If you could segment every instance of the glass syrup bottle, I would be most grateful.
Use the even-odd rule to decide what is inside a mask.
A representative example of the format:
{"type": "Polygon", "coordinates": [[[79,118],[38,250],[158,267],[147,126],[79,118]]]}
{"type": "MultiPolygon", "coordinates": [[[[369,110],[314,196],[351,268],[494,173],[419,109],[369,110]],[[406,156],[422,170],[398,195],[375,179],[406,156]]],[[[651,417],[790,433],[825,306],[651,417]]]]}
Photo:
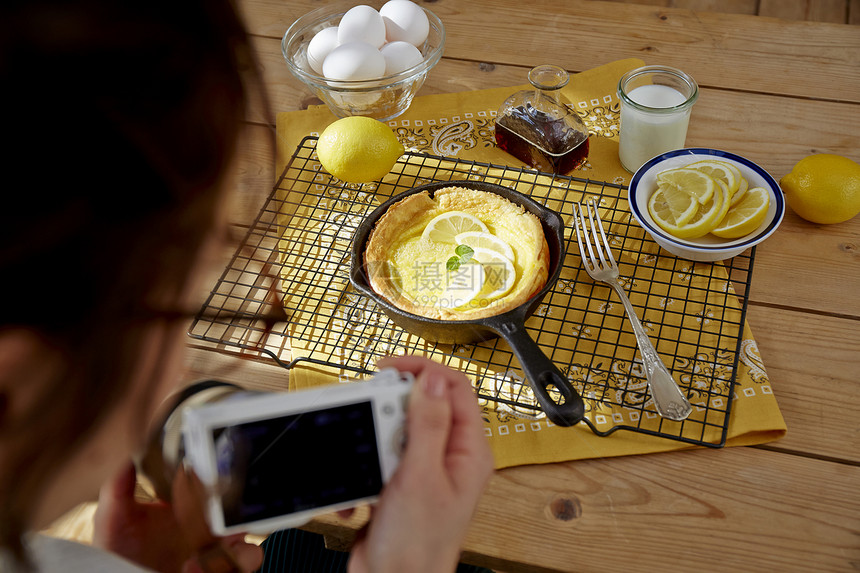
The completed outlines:
{"type": "Polygon", "coordinates": [[[569,82],[569,74],[561,67],[550,65],[543,65],[531,69],[528,78],[534,89],[516,92],[504,101],[498,112],[495,124],[495,139],[498,147],[538,170],[564,175],[586,161],[589,148],[588,129],[579,117],[559,100],[560,90],[569,82]]]}

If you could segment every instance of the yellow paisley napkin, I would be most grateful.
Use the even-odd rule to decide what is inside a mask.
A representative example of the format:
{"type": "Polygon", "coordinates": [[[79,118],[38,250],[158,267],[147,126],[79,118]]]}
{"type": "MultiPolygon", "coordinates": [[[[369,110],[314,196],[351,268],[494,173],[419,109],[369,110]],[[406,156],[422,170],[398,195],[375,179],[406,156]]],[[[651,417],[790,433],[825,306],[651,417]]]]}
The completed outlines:
{"type": "MultiPolygon", "coordinates": [[[[587,416],[598,431],[607,431],[614,425],[630,424],[651,432],[664,432],[716,444],[722,437],[722,421],[709,419],[711,406],[724,413],[727,408],[731,365],[720,360],[720,348],[726,346],[726,333],[719,331],[724,321],[736,330],[742,322],[741,308],[722,269],[708,276],[694,272],[694,263],[678,267],[672,257],[660,256],[660,249],[637,226],[624,240],[637,242],[632,249],[626,244],[627,257],[641,275],[628,280],[658,281],[667,285],[660,305],[701,303],[701,312],[678,314],[679,349],[656,347],[662,355],[683,355],[684,342],[716,349],[711,356],[690,356],[686,368],[682,357],[669,366],[693,392],[706,379],[724,382],[723,393],[704,393],[695,400],[692,418],[679,432],[675,426],[640,408],[601,410],[599,399],[587,416]],[[682,340],[690,335],[683,322],[696,320],[696,341],[682,340]],[[710,308],[719,308],[720,318],[709,317],[710,308]]],[[[621,429],[601,437],[582,424],[570,428],[557,427],[541,416],[491,400],[483,405],[486,434],[493,448],[497,467],[657,452],[693,447],[686,442],[621,429]]],[[[434,155],[518,167],[525,165],[494,146],[493,129],[495,112],[507,96],[527,85],[468,92],[417,97],[408,111],[389,123],[407,148],[434,155]]],[[[547,319],[564,312],[563,335],[581,341],[575,350],[556,346],[545,331],[537,341],[552,348],[554,362],[569,364],[567,374],[582,382],[586,398],[592,373],[576,369],[592,354],[611,348],[612,376],[626,381],[637,364],[635,340],[622,314],[605,312],[613,303],[588,300],[585,309],[564,286],[584,282],[579,269],[565,268],[559,283],[561,287],[537,312],[547,319]],[[601,326],[625,332],[617,341],[590,340],[588,329],[595,316],[600,316],[601,326]]],[[[617,61],[573,76],[563,92],[571,107],[584,119],[592,135],[588,161],[571,176],[627,185],[630,175],[620,166],[617,151],[619,105],[615,89],[622,74],[643,64],[637,59],[617,61]]],[[[304,362],[291,369],[290,386],[299,388],[348,380],[356,376],[348,369],[331,365],[356,361],[342,355],[340,332],[332,334],[329,326],[348,330],[350,317],[331,316],[335,307],[324,303],[331,294],[330,285],[321,285],[321,293],[291,293],[285,285],[285,305],[321,324],[301,324],[302,335],[290,339],[293,358],[302,357],[327,363],[309,366],[304,362]]],[[[744,321],[738,366],[725,444],[731,446],[769,442],[784,435],[786,428],[748,325],[744,321]]],[[[279,174],[305,136],[319,134],[335,117],[323,106],[277,115],[279,174]]],[[[473,374],[480,365],[498,363],[496,357],[510,355],[504,344],[473,349],[473,354],[460,360],[454,355],[434,356],[433,346],[411,336],[410,348],[426,348],[426,355],[473,374]]],[[[517,363],[508,359],[493,376],[485,376],[480,390],[504,398],[506,392],[522,392],[522,380],[510,385],[517,363]],[[496,389],[483,386],[498,383],[496,389]]],[[[283,213],[284,241],[315,245],[308,235],[319,232],[288,224],[293,216],[303,216],[301,204],[295,213],[283,213]]],[[[613,212],[611,225],[631,225],[626,208],[614,206],[627,202],[608,191],[601,204],[613,212]]],[[[501,181],[526,192],[540,184],[556,193],[557,184],[551,177],[535,175],[513,183],[501,181]]],[[[620,400],[636,402],[647,399],[646,389],[627,385],[620,400]]],[[[427,163],[412,165],[408,160],[400,172],[419,178],[427,163]]],[[[297,251],[285,260],[286,268],[299,268],[307,252],[297,251]]],[[[562,192],[588,194],[586,186],[571,181],[562,192]]],[[[491,168],[479,174],[489,182],[505,173],[491,168]]],[[[352,295],[355,310],[361,314],[362,298],[352,295]]],[[[357,221],[338,221],[345,230],[357,221]]],[[[634,305],[641,305],[631,293],[634,305]]]]}

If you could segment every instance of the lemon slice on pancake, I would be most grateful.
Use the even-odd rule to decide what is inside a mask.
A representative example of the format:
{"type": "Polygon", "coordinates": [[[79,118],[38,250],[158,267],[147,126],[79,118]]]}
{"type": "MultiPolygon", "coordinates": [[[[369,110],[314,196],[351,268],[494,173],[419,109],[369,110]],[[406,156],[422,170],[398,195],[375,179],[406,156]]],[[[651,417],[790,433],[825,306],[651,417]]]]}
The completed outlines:
{"type": "Polygon", "coordinates": [[[481,262],[476,261],[459,265],[456,271],[448,271],[445,289],[434,302],[434,306],[450,309],[462,308],[472,303],[483,289],[486,281],[485,268],[481,262]]]}
{"type": "Polygon", "coordinates": [[[511,246],[506,242],[494,234],[477,231],[470,231],[457,234],[455,238],[457,244],[462,244],[474,248],[482,248],[497,252],[503,255],[512,261],[515,261],[515,255],[511,246]]]}
{"type": "Polygon", "coordinates": [[[446,288],[440,295],[436,305],[452,309],[487,307],[496,299],[508,293],[516,283],[516,271],[513,261],[497,251],[475,246],[470,261],[461,265],[454,271],[448,271],[446,288]]]}
{"type": "Polygon", "coordinates": [[[502,296],[512,289],[516,281],[516,270],[512,260],[498,252],[480,247],[474,247],[473,259],[477,261],[483,266],[485,278],[484,286],[478,297],[482,299],[491,300],[502,296]]]}
{"type": "Polygon", "coordinates": [[[449,211],[439,215],[433,219],[427,224],[422,233],[422,238],[444,243],[455,243],[457,235],[464,232],[477,231],[485,233],[489,233],[487,226],[475,216],[461,211],[449,211]]]}

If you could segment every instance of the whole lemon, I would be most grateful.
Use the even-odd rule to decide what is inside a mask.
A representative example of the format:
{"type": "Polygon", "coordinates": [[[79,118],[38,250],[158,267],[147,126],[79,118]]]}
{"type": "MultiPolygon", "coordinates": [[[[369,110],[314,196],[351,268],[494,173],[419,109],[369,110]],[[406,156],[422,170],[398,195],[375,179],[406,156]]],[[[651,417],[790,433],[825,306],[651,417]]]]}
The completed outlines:
{"type": "Polygon", "coordinates": [[[780,186],[785,194],[786,203],[801,217],[812,222],[822,224],[832,224],[844,222],[860,213],[860,165],[848,158],[832,154],[813,154],[798,162],[791,171],[780,180],[780,186]]]}
{"type": "Polygon", "coordinates": [[[327,172],[341,180],[351,183],[366,183],[380,179],[389,172],[405,149],[389,126],[375,119],[362,116],[351,116],[334,121],[322,132],[317,143],[317,153],[320,163],[327,172]]]}

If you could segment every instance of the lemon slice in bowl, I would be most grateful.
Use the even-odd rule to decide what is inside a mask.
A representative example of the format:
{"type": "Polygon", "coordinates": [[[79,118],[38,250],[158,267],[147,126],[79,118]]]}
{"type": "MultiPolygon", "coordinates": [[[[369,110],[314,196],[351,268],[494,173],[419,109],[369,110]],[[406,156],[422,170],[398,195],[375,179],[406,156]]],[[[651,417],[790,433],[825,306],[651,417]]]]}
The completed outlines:
{"type": "Polygon", "coordinates": [[[663,189],[659,188],[650,198],[648,204],[648,210],[655,223],[672,236],[681,239],[694,239],[706,235],[720,223],[728,211],[730,200],[727,186],[719,180],[716,185],[716,190],[709,201],[699,207],[697,211],[691,219],[685,223],[678,223],[673,217],[664,195],[663,189]]]}
{"type": "Polygon", "coordinates": [[[701,171],[709,175],[714,179],[723,181],[727,186],[731,198],[738,190],[742,176],[740,170],[733,164],[725,161],[717,160],[702,160],[690,164],[686,167],[701,171]]]}
{"type": "Polygon", "coordinates": [[[767,215],[769,204],[769,194],[767,190],[761,187],[755,187],[746,192],[743,199],[734,206],[730,208],[720,224],[710,232],[714,235],[723,238],[733,239],[742,237],[756,230],[761,224],[767,215]]]}
{"type": "Polygon", "coordinates": [[[732,197],[730,204],[730,208],[738,203],[743,197],[749,188],[749,183],[747,179],[742,176],[739,185],[738,189],[732,197]]]}
{"type": "Polygon", "coordinates": [[[662,192],[662,195],[670,211],[675,224],[680,225],[686,224],[698,211],[700,206],[696,197],[670,184],[661,184],[659,187],[662,192]]]}
{"type": "Polygon", "coordinates": [[[467,231],[456,235],[455,239],[456,243],[466,245],[473,248],[482,248],[494,251],[503,255],[512,261],[515,261],[515,255],[513,250],[509,244],[494,234],[478,231],[467,231]]]}
{"type": "Polygon", "coordinates": [[[456,243],[456,235],[463,233],[473,231],[488,233],[490,232],[484,223],[472,215],[461,211],[448,211],[439,215],[430,221],[424,229],[422,233],[422,238],[444,243],[456,243]]]}
{"type": "Polygon", "coordinates": [[[663,187],[670,185],[678,189],[695,197],[700,205],[704,205],[711,200],[714,195],[716,188],[716,180],[706,173],[699,170],[684,167],[666,170],[657,174],[657,180],[659,185],[663,187]]]}
{"type": "Polygon", "coordinates": [[[482,265],[485,278],[483,289],[477,297],[489,301],[500,297],[508,293],[516,282],[516,271],[513,260],[496,251],[478,246],[473,248],[472,258],[482,265]]]}

